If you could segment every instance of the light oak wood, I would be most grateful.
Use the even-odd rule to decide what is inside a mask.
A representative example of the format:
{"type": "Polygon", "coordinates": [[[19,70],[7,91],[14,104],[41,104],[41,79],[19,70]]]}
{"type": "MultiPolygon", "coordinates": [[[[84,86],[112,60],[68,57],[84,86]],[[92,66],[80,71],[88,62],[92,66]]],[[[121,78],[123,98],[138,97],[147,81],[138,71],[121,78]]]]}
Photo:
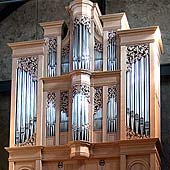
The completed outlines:
{"type": "Polygon", "coordinates": [[[97,4],[87,0],[74,0],[67,8],[70,18],[69,30],[63,40],[62,36],[65,25],[63,20],[59,21],[47,22],[39,24],[44,28],[44,36],[45,40],[37,40],[12,43],[8,44],[12,50],[12,78],[11,97],[10,132],[10,147],[5,149],[9,152],[9,170],[57,170],[59,163],[63,163],[63,170],[87,170],[91,169],[98,170],[102,169],[109,170],[115,169],[116,170],[159,170],[161,162],[160,157],[162,153],[160,135],[160,60],[160,56],[163,52],[163,48],[159,26],[155,26],[143,28],[136,28],[130,29],[125,13],[110,14],[102,16],[97,4]],[[126,89],[127,47],[131,45],[145,44],[149,44],[150,68],[150,135],[148,138],[128,139],[126,129],[126,89]],[[36,141],[35,145],[28,145],[21,147],[15,145],[15,126],[17,79],[16,70],[18,66],[18,58],[23,57],[30,57],[32,56],[38,57],[38,83],[37,122],[36,141]],[[90,100],[88,113],[90,126],[89,131],[89,142],[81,141],[72,141],[72,97],[73,93],[72,89],[75,84],[86,84],[90,86],[90,100]],[[73,70],[73,42],[74,18],[83,16],[82,15],[88,16],[91,20],[90,55],[90,70],[73,70]],[[118,131],[107,133],[107,112],[108,90],[111,86],[117,89],[118,111],[118,131]],[[56,123],[55,136],[46,137],[46,110],[47,96],[48,92],[56,92],[56,123]],[[118,62],[119,68],[114,71],[107,71],[107,56],[108,36],[109,32],[116,32],[116,37],[118,62]],[[102,122],[103,128],[100,130],[94,130],[93,126],[94,106],[94,99],[95,87],[103,87],[103,100],[102,107],[103,113],[102,122]],[[57,38],[57,77],[47,77],[48,48],[46,38],[57,38]],[[68,128],[68,132],[60,132],[60,91],[69,91],[68,117],[69,119],[68,128]],[[95,37],[101,43],[103,43],[103,71],[94,71],[94,41],[95,37]],[[70,42],[69,61],[69,73],[61,75],[61,67],[62,49],[70,42]],[[103,161],[103,166],[99,164],[103,161]]]}

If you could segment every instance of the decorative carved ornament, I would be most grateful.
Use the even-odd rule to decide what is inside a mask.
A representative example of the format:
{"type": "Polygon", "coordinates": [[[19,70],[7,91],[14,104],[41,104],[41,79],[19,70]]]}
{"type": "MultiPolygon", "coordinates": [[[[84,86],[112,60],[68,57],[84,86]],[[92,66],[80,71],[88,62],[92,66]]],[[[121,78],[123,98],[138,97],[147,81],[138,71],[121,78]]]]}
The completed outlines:
{"type": "Polygon", "coordinates": [[[55,108],[56,103],[55,105],[56,99],[56,93],[54,92],[48,92],[47,97],[47,106],[48,108],[50,104],[52,101],[52,104],[55,108]]]}
{"type": "Polygon", "coordinates": [[[37,80],[38,74],[38,57],[33,56],[31,57],[25,57],[27,58],[22,57],[18,59],[18,68],[27,72],[30,72],[28,73],[32,76],[33,80],[37,80]]]}
{"type": "Polygon", "coordinates": [[[91,31],[91,19],[87,16],[80,15],[82,16],[75,17],[74,20],[74,27],[75,29],[78,25],[82,25],[86,26],[86,27],[90,33],[91,31]]]}
{"type": "Polygon", "coordinates": [[[128,140],[133,139],[142,139],[149,138],[149,136],[144,135],[136,133],[131,129],[127,127],[126,128],[126,133],[127,139],[130,139],[128,140]]]}
{"type": "Polygon", "coordinates": [[[25,146],[34,146],[36,143],[36,133],[32,133],[34,134],[28,139],[24,141],[26,142],[21,143],[17,143],[16,146],[20,147],[25,146]]]}
{"type": "Polygon", "coordinates": [[[65,92],[61,92],[60,95],[60,111],[62,111],[68,115],[69,110],[68,112],[69,108],[69,92],[67,91],[65,92]]]}
{"type": "Polygon", "coordinates": [[[57,38],[56,37],[52,38],[47,37],[43,39],[45,39],[45,44],[47,45],[48,49],[50,49],[56,52],[57,50],[57,38]]]}
{"type": "Polygon", "coordinates": [[[69,55],[70,47],[70,43],[69,43],[64,47],[62,49],[62,57],[65,56],[69,55]]]}
{"type": "Polygon", "coordinates": [[[131,67],[132,63],[135,63],[138,59],[139,61],[142,57],[146,58],[144,57],[149,57],[149,44],[141,44],[137,45],[132,45],[127,47],[127,58],[126,62],[128,71],[131,67]]]}
{"type": "Polygon", "coordinates": [[[131,169],[135,168],[135,165],[141,165],[142,170],[143,169],[147,169],[146,170],[150,169],[150,167],[149,162],[143,159],[135,159],[137,160],[130,161],[127,166],[127,170],[131,170],[131,169]]]}
{"type": "Polygon", "coordinates": [[[100,160],[99,162],[99,166],[103,167],[104,165],[105,167],[105,160],[100,160]]]}
{"type": "Polygon", "coordinates": [[[75,95],[80,93],[86,97],[89,103],[90,103],[90,85],[86,84],[77,84],[73,85],[72,93],[73,97],[73,99],[75,95]]]}
{"type": "Polygon", "coordinates": [[[112,43],[114,41],[116,41],[116,32],[112,31],[110,32],[108,32],[108,45],[112,43]]]}
{"type": "Polygon", "coordinates": [[[63,162],[58,162],[58,167],[59,169],[63,168],[63,162]]]}
{"type": "Polygon", "coordinates": [[[111,87],[109,88],[108,89],[108,100],[109,102],[111,98],[115,98],[117,101],[117,91],[116,87],[111,87]]]}
{"type": "Polygon", "coordinates": [[[102,43],[100,43],[96,38],[95,41],[94,50],[98,51],[99,52],[103,52],[103,47],[102,43]]]}
{"type": "Polygon", "coordinates": [[[95,88],[94,101],[94,115],[101,107],[102,109],[103,103],[103,88],[101,87],[95,87],[94,90],[95,88]]]}

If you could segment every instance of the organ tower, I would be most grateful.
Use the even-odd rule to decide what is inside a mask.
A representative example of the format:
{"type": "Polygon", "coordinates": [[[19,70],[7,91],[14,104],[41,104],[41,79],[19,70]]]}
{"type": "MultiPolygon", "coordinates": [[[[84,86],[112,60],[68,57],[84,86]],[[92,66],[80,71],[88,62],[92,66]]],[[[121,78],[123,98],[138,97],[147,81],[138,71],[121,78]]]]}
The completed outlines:
{"type": "Polygon", "coordinates": [[[6,149],[9,153],[9,170],[87,170],[91,169],[98,170],[156,170],[160,169],[161,142],[160,141],[160,55],[163,51],[160,31],[159,27],[155,26],[142,28],[130,28],[125,13],[121,13],[102,15],[97,4],[87,0],[73,0],[66,9],[70,17],[70,22],[68,27],[63,20],[51,22],[41,23],[40,24],[44,31],[44,39],[12,43],[8,45],[12,48],[12,81],[11,104],[10,131],[10,146],[6,149]]]}

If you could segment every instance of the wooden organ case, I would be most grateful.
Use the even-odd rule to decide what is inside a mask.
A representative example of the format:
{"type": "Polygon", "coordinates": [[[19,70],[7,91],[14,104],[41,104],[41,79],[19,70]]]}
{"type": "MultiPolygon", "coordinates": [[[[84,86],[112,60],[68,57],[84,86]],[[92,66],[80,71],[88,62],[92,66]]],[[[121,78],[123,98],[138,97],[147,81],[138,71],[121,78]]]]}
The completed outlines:
{"type": "Polygon", "coordinates": [[[155,26],[143,28],[130,29],[125,13],[120,13],[105,15],[102,16],[97,4],[87,0],[75,0],[66,8],[70,16],[70,23],[67,33],[65,32],[66,24],[62,21],[47,22],[40,24],[44,31],[44,39],[31,41],[19,42],[8,44],[12,49],[12,81],[10,131],[10,146],[6,149],[9,153],[9,170],[87,170],[91,169],[98,170],[159,170],[161,165],[160,157],[161,153],[160,132],[160,55],[163,51],[160,31],[159,27],[155,26]]]}

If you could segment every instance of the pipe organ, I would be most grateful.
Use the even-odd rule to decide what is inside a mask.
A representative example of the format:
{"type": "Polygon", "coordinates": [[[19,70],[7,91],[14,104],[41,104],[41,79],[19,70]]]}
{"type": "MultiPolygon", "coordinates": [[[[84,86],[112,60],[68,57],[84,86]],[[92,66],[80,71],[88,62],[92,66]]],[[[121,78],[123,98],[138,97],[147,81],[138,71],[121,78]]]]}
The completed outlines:
{"type": "Polygon", "coordinates": [[[47,96],[47,101],[46,116],[46,125],[47,123],[46,128],[47,136],[55,136],[56,116],[56,94],[53,92],[49,92],[47,96]]]}
{"type": "Polygon", "coordinates": [[[118,69],[118,60],[116,52],[117,52],[116,45],[116,33],[112,31],[113,32],[108,32],[108,38],[107,53],[107,70],[109,71],[113,71],[118,69]]]}
{"type": "Polygon", "coordinates": [[[36,121],[37,101],[37,74],[38,68],[37,70],[38,59],[35,57],[29,57],[25,58],[19,58],[17,61],[17,65],[16,74],[17,78],[16,83],[17,92],[16,96],[16,118],[15,122],[16,127],[15,134],[15,144],[18,145],[22,145],[25,143],[34,143],[36,130],[36,121]]]}
{"type": "Polygon", "coordinates": [[[61,91],[60,96],[60,132],[67,132],[68,130],[68,113],[69,99],[69,95],[68,91],[61,91]]]}
{"type": "Polygon", "coordinates": [[[91,19],[87,16],[82,16],[84,15],[77,17],[74,18],[74,22],[73,39],[73,70],[81,69],[85,69],[89,70],[90,68],[90,46],[91,24],[91,19]]]}
{"type": "Polygon", "coordinates": [[[10,146],[6,149],[9,153],[9,170],[45,170],[49,169],[53,170],[60,169],[66,170],[95,169],[148,170],[156,170],[160,168],[161,143],[160,138],[160,99],[159,95],[160,88],[159,81],[160,55],[163,51],[160,31],[158,26],[142,28],[130,28],[125,13],[110,14],[102,16],[97,4],[87,0],[74,0],[67,8],[70,18],[70,22],[68,26],[62,21],[47,22],[39,24],[43,27],[44,33],[44,39],[12,43],[8,45],[12,48],[12,86],[11,99],[10,146]]]}
{"type": "Polygon", "coordinates": [[[102,43],[101,43],[96,39],[95,38],[94,53],[94,70],[97,71],[102,71],[103,69],[103,48],[102,43]]]}
{"type": "Polygon", "coordinates": [[[139,44],[141,45],[129,46],[127,48],[127,60],[126,65],[127,63],[126,78],[126,96],[127,94],[126,103],[127,124],[127,128],[131,131],[137,135],[139,135],[142,137],[148,137],[150,133],[150,112],[149,107],[150,103],[149,98],[149,94],[150,90],[149,85],[150,84],[149,79],[150,74],[149,73],[149,63],[150,58],[149,53],[149,45],[147,44],[139,44]]]}
{"type": "Polygon", "coordinates": [[[57,39],[55,38],[46,38],[48,51],[48,60],[47,71],[47,75],[50,77],[56,76],[57,74],[57,50],[56,52],[57,48],[57,39]]]}
{"type": "Polygon", "coordinates": [[[69,43],[64,47],[63,47],[62,51],[61,66],[61,74],[65,74],[69,73],[69,58],[70,44],[69,43]]]}

